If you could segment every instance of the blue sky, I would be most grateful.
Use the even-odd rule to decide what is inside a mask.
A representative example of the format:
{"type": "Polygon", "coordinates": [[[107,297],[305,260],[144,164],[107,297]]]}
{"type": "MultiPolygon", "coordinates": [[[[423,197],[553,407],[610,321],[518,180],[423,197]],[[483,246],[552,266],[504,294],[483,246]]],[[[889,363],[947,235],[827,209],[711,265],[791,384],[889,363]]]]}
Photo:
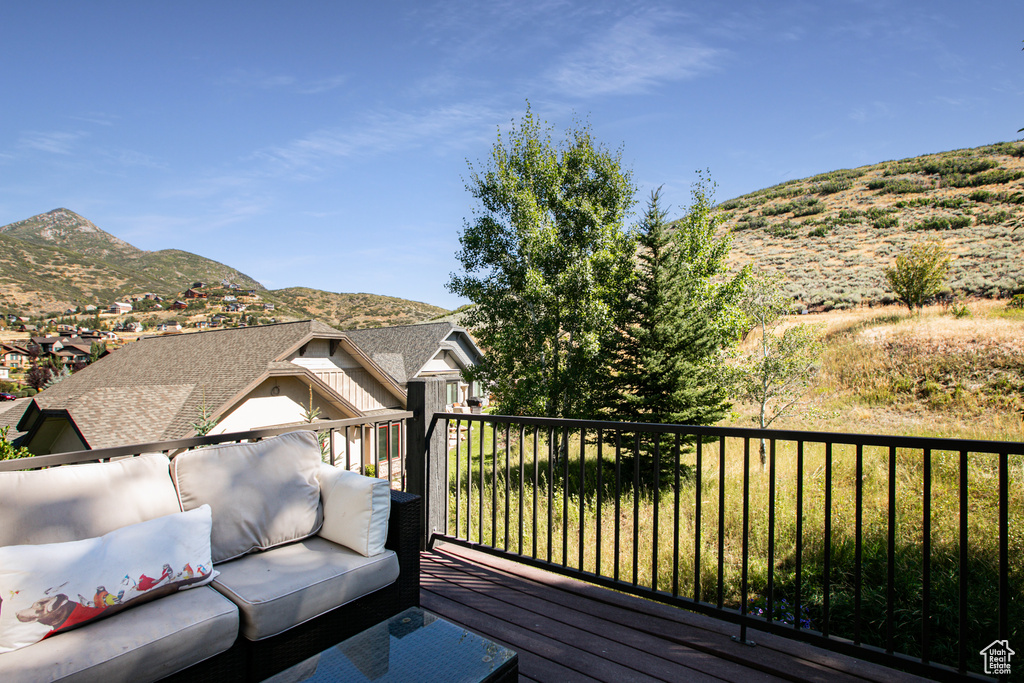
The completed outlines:
{"type": "Polygon", "coordinates": [[[621,153],[644,197],[661,184],[673,217],[685,211],[696,170],[709,168],[719,201],[793,178],[887,160],[1014,139],[1024,123],[1024,2],[604,2],[174,2],[5,2],[0,17],[0,225],[66,206],[142,249],[186,249],[234,266],[271,288],[304,285],[335,292],[373,292],[453,307],[464,303],[446,291],[459,234],[474,205],[464,186],[468,161],[485,161],[501,127],[521,116],[529,99],[535,113],[562,131],[576,118],[589,119],[596,138],[621,153]]]}

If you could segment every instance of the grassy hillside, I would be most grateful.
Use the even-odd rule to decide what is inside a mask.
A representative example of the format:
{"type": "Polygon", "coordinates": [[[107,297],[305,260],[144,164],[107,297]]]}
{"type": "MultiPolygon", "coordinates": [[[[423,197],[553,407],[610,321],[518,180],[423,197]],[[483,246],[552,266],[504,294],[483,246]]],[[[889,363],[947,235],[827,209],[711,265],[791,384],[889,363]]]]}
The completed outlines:
{"type": "Polygon", "coordinates": [[[930,237],[940,237],[954,256],[949,286],[963,295],[997,296],[1024,290],[1024,160],[1024,143],[1001,143],[972,149],[966,149],[836,171],[781,184],[720,203],[719,208],[727,214],[726,226],[735,232],[732,260],[786,273],[788,292],[797,300],[810,305],[828,303],[841,307],[890,300],[882,272],[912,242],[930,237]]]}
{"type": "Polygon", "coordinates": [[[411,324],[434,318],[445,313],[445,309],[428,304],[392,297],[362,293],[334,293],[302,287],[271,290],[266,298],[276,300],[291,310],[299,312],[303,317],[311,317],[345,329],[411,324]]]}

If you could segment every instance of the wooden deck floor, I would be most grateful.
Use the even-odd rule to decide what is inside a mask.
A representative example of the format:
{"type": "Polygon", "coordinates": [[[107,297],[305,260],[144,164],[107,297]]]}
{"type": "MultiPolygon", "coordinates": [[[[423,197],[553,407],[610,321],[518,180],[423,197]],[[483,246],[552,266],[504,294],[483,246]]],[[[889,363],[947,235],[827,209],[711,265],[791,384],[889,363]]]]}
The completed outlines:
{"type": "Polygon", "coordinates": [[[781,680],[835,682],[892,681],[924,681],[919,678],[762,632],[747,631],[757,647],[747,647],[730,639],[739,629],[719,620],[626,595],[458,546],[443,545],[421,554],[421,606],[520,653],[520,681],[740,681],[750,683],[781,680]]]}

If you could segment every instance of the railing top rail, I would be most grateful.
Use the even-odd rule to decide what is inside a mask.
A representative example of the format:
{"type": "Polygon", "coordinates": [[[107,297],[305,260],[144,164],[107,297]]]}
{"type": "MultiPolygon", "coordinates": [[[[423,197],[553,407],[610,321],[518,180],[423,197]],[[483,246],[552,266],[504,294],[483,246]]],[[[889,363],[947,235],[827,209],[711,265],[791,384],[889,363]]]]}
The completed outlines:
{"type": "Polygon", "coordinates": [[[144,453],[170,452],[200,446],[265,438],[295,431],[319,431],[363,425],[372,425],[411,418],[414,413],[407,411],[398,411],[368,416],[336,420],[328,420],[252,430],[140,444],[134,444],[100,449],[68,452],[10,460],[0,461],[0,471],[15,471],[94,461],[125,456],[132,456],[144,453]]]}
{"type": "Polygon", "coordinates": [[[606,421],[537,417],[524,417],[500,415],[444,412],[434,414],[433,419],[472,421],[545,427],[571,428],[593,430],[600,429],[633,433],[638,432],[666,433],[716,437],[732,437],[774,440],[922,449],[948,451],[1002,454],[1024,454],[1024,442],[1018,442],[926,437],[768,429],[606,421]]]}

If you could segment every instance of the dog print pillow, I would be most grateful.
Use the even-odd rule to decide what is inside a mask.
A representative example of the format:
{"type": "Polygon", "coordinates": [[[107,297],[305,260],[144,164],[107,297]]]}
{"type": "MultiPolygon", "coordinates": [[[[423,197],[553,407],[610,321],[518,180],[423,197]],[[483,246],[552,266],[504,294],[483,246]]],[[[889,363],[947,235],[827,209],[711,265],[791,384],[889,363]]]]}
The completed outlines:
{"type": "Polygon", "coordinates": [[[105,618],[129,607],[178,591],[210,583],[216,574],[212,568],[210,539],[212,523],[210,506],[204,505],[193,510],[169,515],[118,529],[98,538],[60,543],[0,547],[0,653],[22,648],[61,632],[100,618],[105,618]]]}

